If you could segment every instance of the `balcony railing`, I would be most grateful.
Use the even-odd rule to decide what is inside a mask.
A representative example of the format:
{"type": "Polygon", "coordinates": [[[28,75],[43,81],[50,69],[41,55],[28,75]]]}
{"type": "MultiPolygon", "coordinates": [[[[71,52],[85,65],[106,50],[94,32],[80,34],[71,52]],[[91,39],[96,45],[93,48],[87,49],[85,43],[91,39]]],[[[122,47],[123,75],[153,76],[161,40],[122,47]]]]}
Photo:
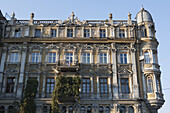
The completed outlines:
{"type": "Polygon", "coordinates": [[[160,68],[159,64],[155,63],[152,63],[148,64],[144,64],[144,69],[150,69],[159,70],[160,68]]]}

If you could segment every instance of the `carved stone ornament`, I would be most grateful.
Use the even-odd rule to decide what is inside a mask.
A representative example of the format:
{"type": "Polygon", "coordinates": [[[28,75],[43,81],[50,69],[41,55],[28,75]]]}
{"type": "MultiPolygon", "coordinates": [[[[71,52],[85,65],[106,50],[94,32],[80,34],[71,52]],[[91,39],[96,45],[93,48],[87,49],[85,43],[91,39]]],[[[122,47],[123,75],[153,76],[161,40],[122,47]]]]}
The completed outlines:
{"type": "Polygon", "coordinates": [[[44,48],[40,45],[36,44],[34,45],[32,45],[29,47],[30,51],[34,50],[35,49],[42,50],[44,48]]]}
{"type": "Polygon", "coordinates": [[[17,71],[15,67],[11,67],[7,69],[4,73],[9,75],[18,74],[19,73],[18,69],[17,71]]]}
{"type": "Polygon", "coordinates": [[[60,48],[56,45],[53,44],[49,45],[45,48],[49,50],[50,49],[58,49],[60,48]]]}
{"type": "Polygon", "coordinates": [[[117,49],[121,49],[126,50],[130,48],[129,45],[130,44],[119,44],[118,46],[117,44],[117,49]]]}
{"type": "Polygon", "coordinates": [[[90,76],[94,74],[94,72],[90,69],[83,69],[77,73],[81,74],[79,75],[86,76],[90,76]]]}
{"type": "Polygon", "coordinates": [[[11,45],[8,47],[9,51],[14,50],[21,50],[21,46],[19,45],[11,45]]]}

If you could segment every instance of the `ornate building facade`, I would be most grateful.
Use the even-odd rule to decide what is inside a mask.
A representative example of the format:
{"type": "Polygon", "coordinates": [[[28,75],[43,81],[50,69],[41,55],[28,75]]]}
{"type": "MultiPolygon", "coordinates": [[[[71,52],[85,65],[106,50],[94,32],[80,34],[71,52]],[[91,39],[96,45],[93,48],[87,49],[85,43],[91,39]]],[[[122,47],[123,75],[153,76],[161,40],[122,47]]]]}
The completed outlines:
{"type": "Polygon", "coordinates": [[[112,18],[112,14],[109,14],[109,19],[103,20],[87,20],[81,21],[72,13],[70,17],[66,20],[35,20],[32,12],[30,20],[17,20],[14,13],[10,20],[1,19],[1,46],[0,77],[0,112],[5,113],[10,112],[13,102],[16,101],[20,102],[28,79],[38,79],[38,85],[36,99],[37,113],[50,113],[51,99],[51,94],[54,88],[57,76],[81,76],[80,99],[81,100],[74,103],[67,101],[69,102],[60,103],[60,109],[62,109],[63,113],[157,113],[159,108],[163,105],[164,101],[160,78],[161,74],[160,67],[158,63],[157,52],[158,42],[155,35],[155,26],[151,14],[143,8],[136,14],[136,20],[131,20],[131,15],[129,12],[127,20],[115,20],[112,18]]]}

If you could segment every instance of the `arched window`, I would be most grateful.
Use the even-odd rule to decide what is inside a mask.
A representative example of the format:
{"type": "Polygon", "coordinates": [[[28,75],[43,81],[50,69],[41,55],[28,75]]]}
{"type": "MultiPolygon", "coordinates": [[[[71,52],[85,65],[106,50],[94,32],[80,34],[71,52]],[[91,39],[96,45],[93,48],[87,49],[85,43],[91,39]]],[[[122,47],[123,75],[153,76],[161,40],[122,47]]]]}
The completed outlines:
{"type": "Polygon", "coordinates": [[[63,106],[61,112],[62,113],[66,113],[66,108],[67,107],[63,106]]]}
{"type": "Polygon", "coordinates": [[[105,110],[105,113],[110,113],[110,108],[107,106],[105,110]]]}
{"type": "Polygon", "coordinates": [[[152,93],[153,91],[153,81],[151,76],[148,76],[147,79],[147,89],[148,93],[152,93]]]}
{"type": "Polygon", "coordinates": [[[73,113],[73,107],[71,105],[69,108],[69,113],[73,113]]]}
{"type": "Polygon", "coordinates": [[[142,26],[141,31],[141,37],[147,37],[147,31],[145,26],[142,26]]]}
{"type": "Polygon", "coordinates": [[[8,110],[9,108],[9,113],[13,113],[13,106],[9,106],[9,107],[8,110]]]}
{"type": "Polygon", "coordinates": [[[99,109],[99,113],[104,113],[104,110],[102,106],[100,106],[99,109]]]}
{"type": "Polygon", "coordinates": [[[145,52],[144,54],[144,58],[145,64],[150,64],[150,56],[149,52],[145,52]]]}
{"type": "Polygon", "coordinates": [[[120,109],[120,113],[126,113],[126,108],[123,106],[121,106],[120,109]]]}
{"type": "Polygon", "coordinates": [[[44,106],[43,109],[43,113],[47,113],[47,106],[44,106]]]}
{"type": "Polygon", "coordinates": [[[80,109],[81,113],[85,113],[85,107],[83,105],[80,109]]]}
{"type": "Polygon", "coordinates": [[[92,109],[89,105],[89,107],[87,107],[87,113],[92,113],[92,109]]]}
{"type": "Polygon", "coordinates": [[[128,113],[134,113],[134,109],[131,105],[128,109],[128,113]]]}
{"type": "Polygon", "coordinates": [[[5,111],[4,110],[4,106],[0,106],[0,113],[4,113],[5,111]]]}

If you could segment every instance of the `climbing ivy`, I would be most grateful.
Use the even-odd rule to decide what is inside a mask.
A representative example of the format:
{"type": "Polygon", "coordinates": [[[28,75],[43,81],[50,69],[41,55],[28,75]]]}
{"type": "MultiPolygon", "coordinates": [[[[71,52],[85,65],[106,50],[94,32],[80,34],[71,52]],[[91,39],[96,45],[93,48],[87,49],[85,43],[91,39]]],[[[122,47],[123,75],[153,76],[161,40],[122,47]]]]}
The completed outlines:
{"type": "Polygon", "coordinates": [[[36,105],[34,100],[37,92],[38,82],[38,81],[33,79],[29,79],[28,81],[27,79],[27,83],[26,88],[24,92],[24,96],[21,102],[20,113],[36,113],[36,105]]]}
{"type": "Polygon", "coordinates": [[[57,78],[55,88],[52,94],[52,113],[60,113],[59,106],[58,102],[59,103],[61,101],[63,100],[61,99],[68,99],[68,101],[69,101],[68,97],[69,98],[75,99],[79,97],[79,92],[80,84],[81,80],[80,82],[80,77],[68,77],[60,76],[58,77],[57,78]]]}

